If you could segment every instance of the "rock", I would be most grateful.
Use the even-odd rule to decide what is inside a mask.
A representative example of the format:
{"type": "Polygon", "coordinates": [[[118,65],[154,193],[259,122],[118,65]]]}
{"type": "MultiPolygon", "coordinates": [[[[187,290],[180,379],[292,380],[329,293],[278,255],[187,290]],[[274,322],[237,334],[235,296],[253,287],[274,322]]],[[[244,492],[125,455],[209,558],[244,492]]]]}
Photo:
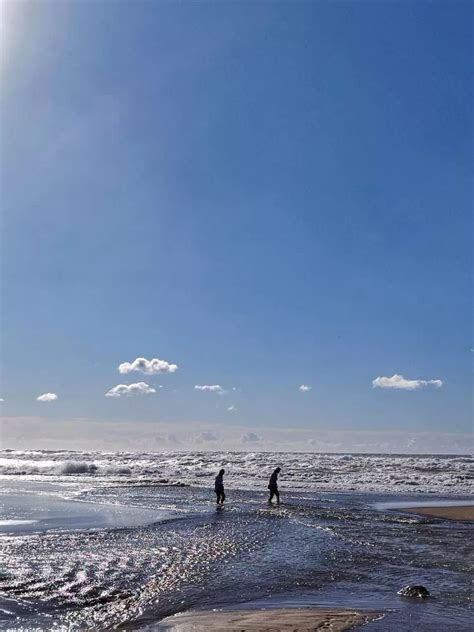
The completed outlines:
{"type": "Polygon", "coordinates": [[[425,587],[421,585],[408,585],[397,592],[400,596],[414,598],[419,598],[423,599],[429,597],[430,595],[429,591],[425,587]]]}

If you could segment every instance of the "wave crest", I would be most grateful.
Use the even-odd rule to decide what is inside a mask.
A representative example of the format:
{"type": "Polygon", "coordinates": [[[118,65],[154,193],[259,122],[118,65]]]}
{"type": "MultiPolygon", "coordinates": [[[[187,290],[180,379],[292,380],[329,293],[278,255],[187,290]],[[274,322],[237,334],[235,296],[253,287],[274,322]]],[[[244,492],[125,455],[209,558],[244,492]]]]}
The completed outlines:
{"type": "Polygon", "coordinates": [[[99,467],[93,463],[72,461],[66,461],[57,467],[56,473],[61,474],[95,474],[99,467]]]}

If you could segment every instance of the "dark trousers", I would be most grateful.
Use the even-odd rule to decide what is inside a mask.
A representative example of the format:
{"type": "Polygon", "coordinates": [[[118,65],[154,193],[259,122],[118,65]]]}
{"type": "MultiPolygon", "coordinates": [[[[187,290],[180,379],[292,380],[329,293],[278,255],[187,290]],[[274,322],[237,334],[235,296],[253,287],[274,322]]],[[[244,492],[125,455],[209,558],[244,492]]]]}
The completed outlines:
{"type": "Polygon", "coordinates": [[[269,486],[270,493],[269,502],[272,502],[274,496],[276,497],[278,505],[280,502],[280,498],[278,488],[279,487],[271,485],[273,486],[269,486]]]}
{"type": "Polygon", "coordinates": [[[218,504],[223,504],[225,500],[224,486],[219,486],[215,488],[216,498],[217,505],[218,504]]]}

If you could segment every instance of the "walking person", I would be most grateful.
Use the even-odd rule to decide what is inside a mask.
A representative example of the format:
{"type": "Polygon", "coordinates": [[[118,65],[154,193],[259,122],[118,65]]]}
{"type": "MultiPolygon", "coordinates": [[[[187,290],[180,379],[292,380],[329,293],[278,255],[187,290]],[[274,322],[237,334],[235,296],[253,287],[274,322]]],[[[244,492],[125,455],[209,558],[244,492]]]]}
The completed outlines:
{"type": "Polygon", "coordinates": [[[225,496],[223,478],[225,471],[224,469],[221,469],[215,479],[215,487],[214,487],[216,495],[216,501],[217,505],[223,505],[225,500],[225,496]]]}
{"type": "Polygon", "coordinates": [[[270,491],[270,496],[268,501],[271,505],[274,496],[276,497],[278,506],[280,503],[280,497],[278,487],[278,476],[281,471],[281,467],[277,467],[271,475],[269,482],[268,488],[270,491]]]}

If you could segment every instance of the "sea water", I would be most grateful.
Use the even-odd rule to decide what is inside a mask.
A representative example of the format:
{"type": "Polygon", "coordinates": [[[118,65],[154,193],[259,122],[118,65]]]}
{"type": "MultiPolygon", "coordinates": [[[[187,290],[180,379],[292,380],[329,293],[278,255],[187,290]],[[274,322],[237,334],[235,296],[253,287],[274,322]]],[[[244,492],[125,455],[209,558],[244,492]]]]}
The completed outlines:
{"type": "Polygon", "coordinates": [[[469,491],[471,459],[467,457],[432,456],[239,453],[101,453],[6,451],[0,452],[0,629],[15,630],[136,628],[155,629],[162,617],[190,609],[277,606],[328,606],[382,610],[384,618],[366,626],[374,630],[470,630],[470,583],[471,525],[402,513],[393,508],[405,502],[463,501],[469,491]],[[276,464],[282,467],[280,487],[284,503],[279,507],[268,506],[266,486],[269,475],[276,464]],[[216,511],[212,490],[213,478],[220,467],[225,467],[228,507],[216,511]],[[410,583],[426,585],[432,596],[426,601],[402,599],[396,591],[410,583]]]}

